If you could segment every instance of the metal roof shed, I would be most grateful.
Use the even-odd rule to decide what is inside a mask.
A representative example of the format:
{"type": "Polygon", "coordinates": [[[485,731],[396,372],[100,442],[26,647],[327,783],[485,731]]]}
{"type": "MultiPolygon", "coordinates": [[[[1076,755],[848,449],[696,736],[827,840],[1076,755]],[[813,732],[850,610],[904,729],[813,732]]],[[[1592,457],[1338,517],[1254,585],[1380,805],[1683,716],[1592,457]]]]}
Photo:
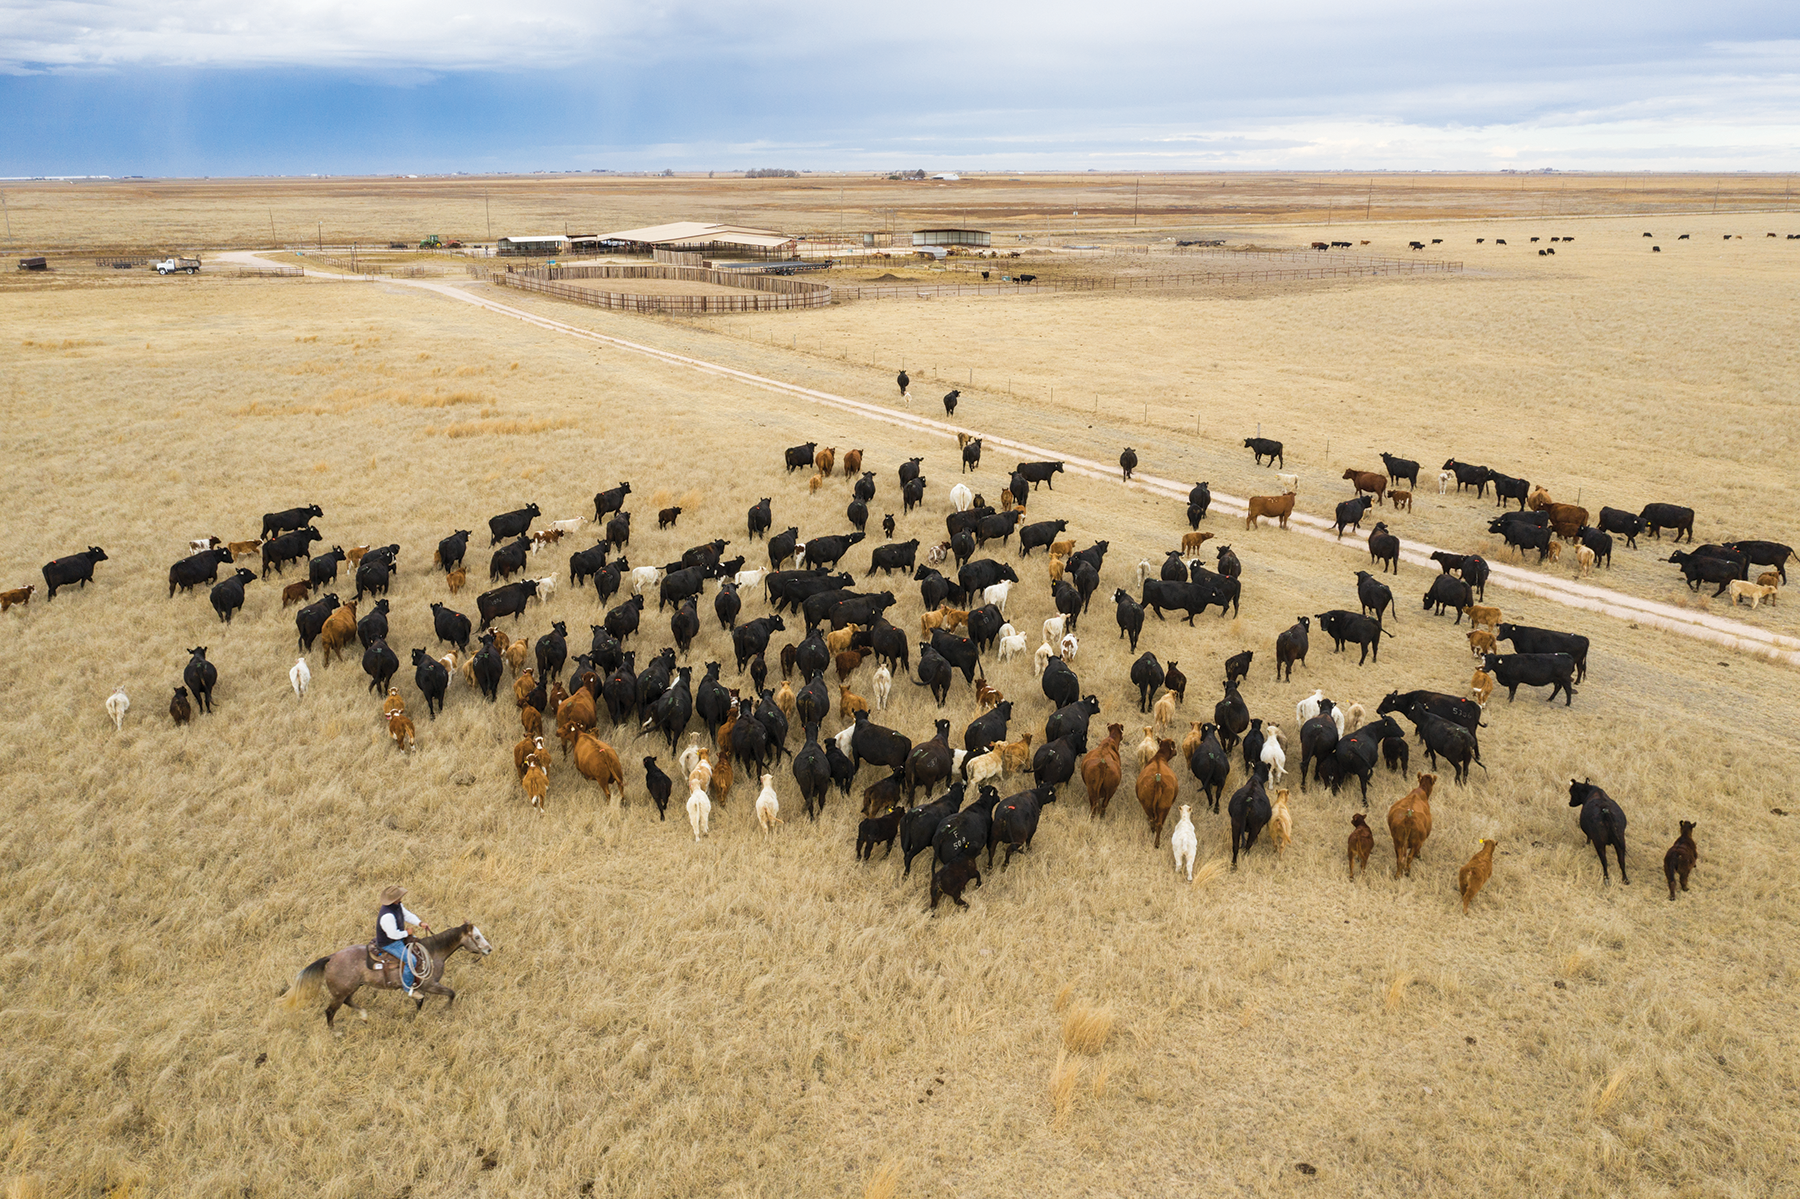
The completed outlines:
{"type": "Polygon", "coordinates": [[[912,232],[912,243],[915,247],[924,246],[991,246],[991,232],[968,229],[926,229],[912,232]]]}

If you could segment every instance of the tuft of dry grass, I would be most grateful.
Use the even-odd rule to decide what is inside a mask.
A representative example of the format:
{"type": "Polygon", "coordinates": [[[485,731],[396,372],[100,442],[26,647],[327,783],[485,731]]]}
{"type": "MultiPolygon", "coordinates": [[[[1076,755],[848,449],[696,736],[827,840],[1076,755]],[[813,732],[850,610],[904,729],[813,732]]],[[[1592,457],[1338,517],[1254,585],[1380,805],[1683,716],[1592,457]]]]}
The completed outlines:
{"type": "Polygon", "coordinates": [[[1400,970],[1391,977],[1383,992],[1383,1007],[1389,1013],[1397,1012],[1405,1002],[1407,990],[1414,981],[1413,973],[1406,970],[1400,970]]]}
{"type": "Polygon", "coordinates": [[[1619,1098],[1623,1088],[1630,1079],[1632,1071],[1622,1066],[1612,1072],[1593,1100],[1592,1108],[1595,1119],[1603,1119],[1619,1098]]]}
{"type": "Polygon", "coordinates": [[[1110,1007],[1093,1008],[1082,1002],[1076,1002],[1065,1012],[1061,1030],[1062,1045],[1068,1052],[1093,1056],[1103,1049],[1113,1029],[1114,1013],[1110,1007]]]}
{"type": "Polygon", "coordinates": [[[1053,1125],[1059,1129],[1065,1126],[1072,1112],[1079,1075],[1079,1060],[1070,1058],[1066,1049],[1060,1047],[1048,1083],[1053,1115],[1053,1125]]]}
{"type": "Polygon", "coordinates": [[[898,1192],[900,1174],[899,1165],[891,1160],[880,1165],[864,1185],[863,1192],[864,1199],[894,1199],[898,1192]]]}

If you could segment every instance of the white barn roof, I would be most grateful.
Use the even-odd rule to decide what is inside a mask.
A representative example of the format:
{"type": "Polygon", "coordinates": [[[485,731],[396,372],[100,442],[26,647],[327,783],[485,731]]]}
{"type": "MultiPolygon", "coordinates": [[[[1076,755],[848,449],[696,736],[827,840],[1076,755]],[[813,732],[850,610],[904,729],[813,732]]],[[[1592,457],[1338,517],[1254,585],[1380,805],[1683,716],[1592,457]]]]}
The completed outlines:
{"type": "Polygon", "coordinates": [[[606,236],[616,240],[656,245],[699,243],[713,243],[772,248],[776,248],[792,242],[793,238],[777,231],[727,225],[696,222],[675,222],[666,224],[611,233],[606,236]]]}

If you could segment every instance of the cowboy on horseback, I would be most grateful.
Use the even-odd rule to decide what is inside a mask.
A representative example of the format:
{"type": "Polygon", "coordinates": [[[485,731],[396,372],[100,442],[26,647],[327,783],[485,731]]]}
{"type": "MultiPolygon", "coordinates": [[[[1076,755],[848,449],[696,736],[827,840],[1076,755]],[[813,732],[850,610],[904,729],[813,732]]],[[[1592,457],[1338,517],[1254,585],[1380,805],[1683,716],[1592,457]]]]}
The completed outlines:
{"type": "MultiPolygon", "coordinates": [[[[410,947],[416,940],[407,930],[410,925],[428,933],[432,930],[421,918],[407,909],[402,902],[407,889],[397,884],[383,890],[377,916],[377,934],[373,943],[378,954],[391,957],[401,971],[401,984],[409,996],[416,997],[415,987],[418,981],[413,965],[410,947]]],[[[376,969],[387,968],[378,955],[371,964],[376,969]]]]}

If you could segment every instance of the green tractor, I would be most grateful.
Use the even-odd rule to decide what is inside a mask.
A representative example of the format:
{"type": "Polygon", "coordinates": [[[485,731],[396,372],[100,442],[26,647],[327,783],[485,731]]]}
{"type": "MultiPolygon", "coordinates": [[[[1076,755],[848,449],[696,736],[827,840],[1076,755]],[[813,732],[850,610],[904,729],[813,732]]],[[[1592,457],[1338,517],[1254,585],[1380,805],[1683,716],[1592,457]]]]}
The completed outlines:
{"type": "Polygon", "coordinates": [[[443,248],[444,242],[440,234],[430,234],[419,242],[419,249],[436,249],[443,248]]]}

